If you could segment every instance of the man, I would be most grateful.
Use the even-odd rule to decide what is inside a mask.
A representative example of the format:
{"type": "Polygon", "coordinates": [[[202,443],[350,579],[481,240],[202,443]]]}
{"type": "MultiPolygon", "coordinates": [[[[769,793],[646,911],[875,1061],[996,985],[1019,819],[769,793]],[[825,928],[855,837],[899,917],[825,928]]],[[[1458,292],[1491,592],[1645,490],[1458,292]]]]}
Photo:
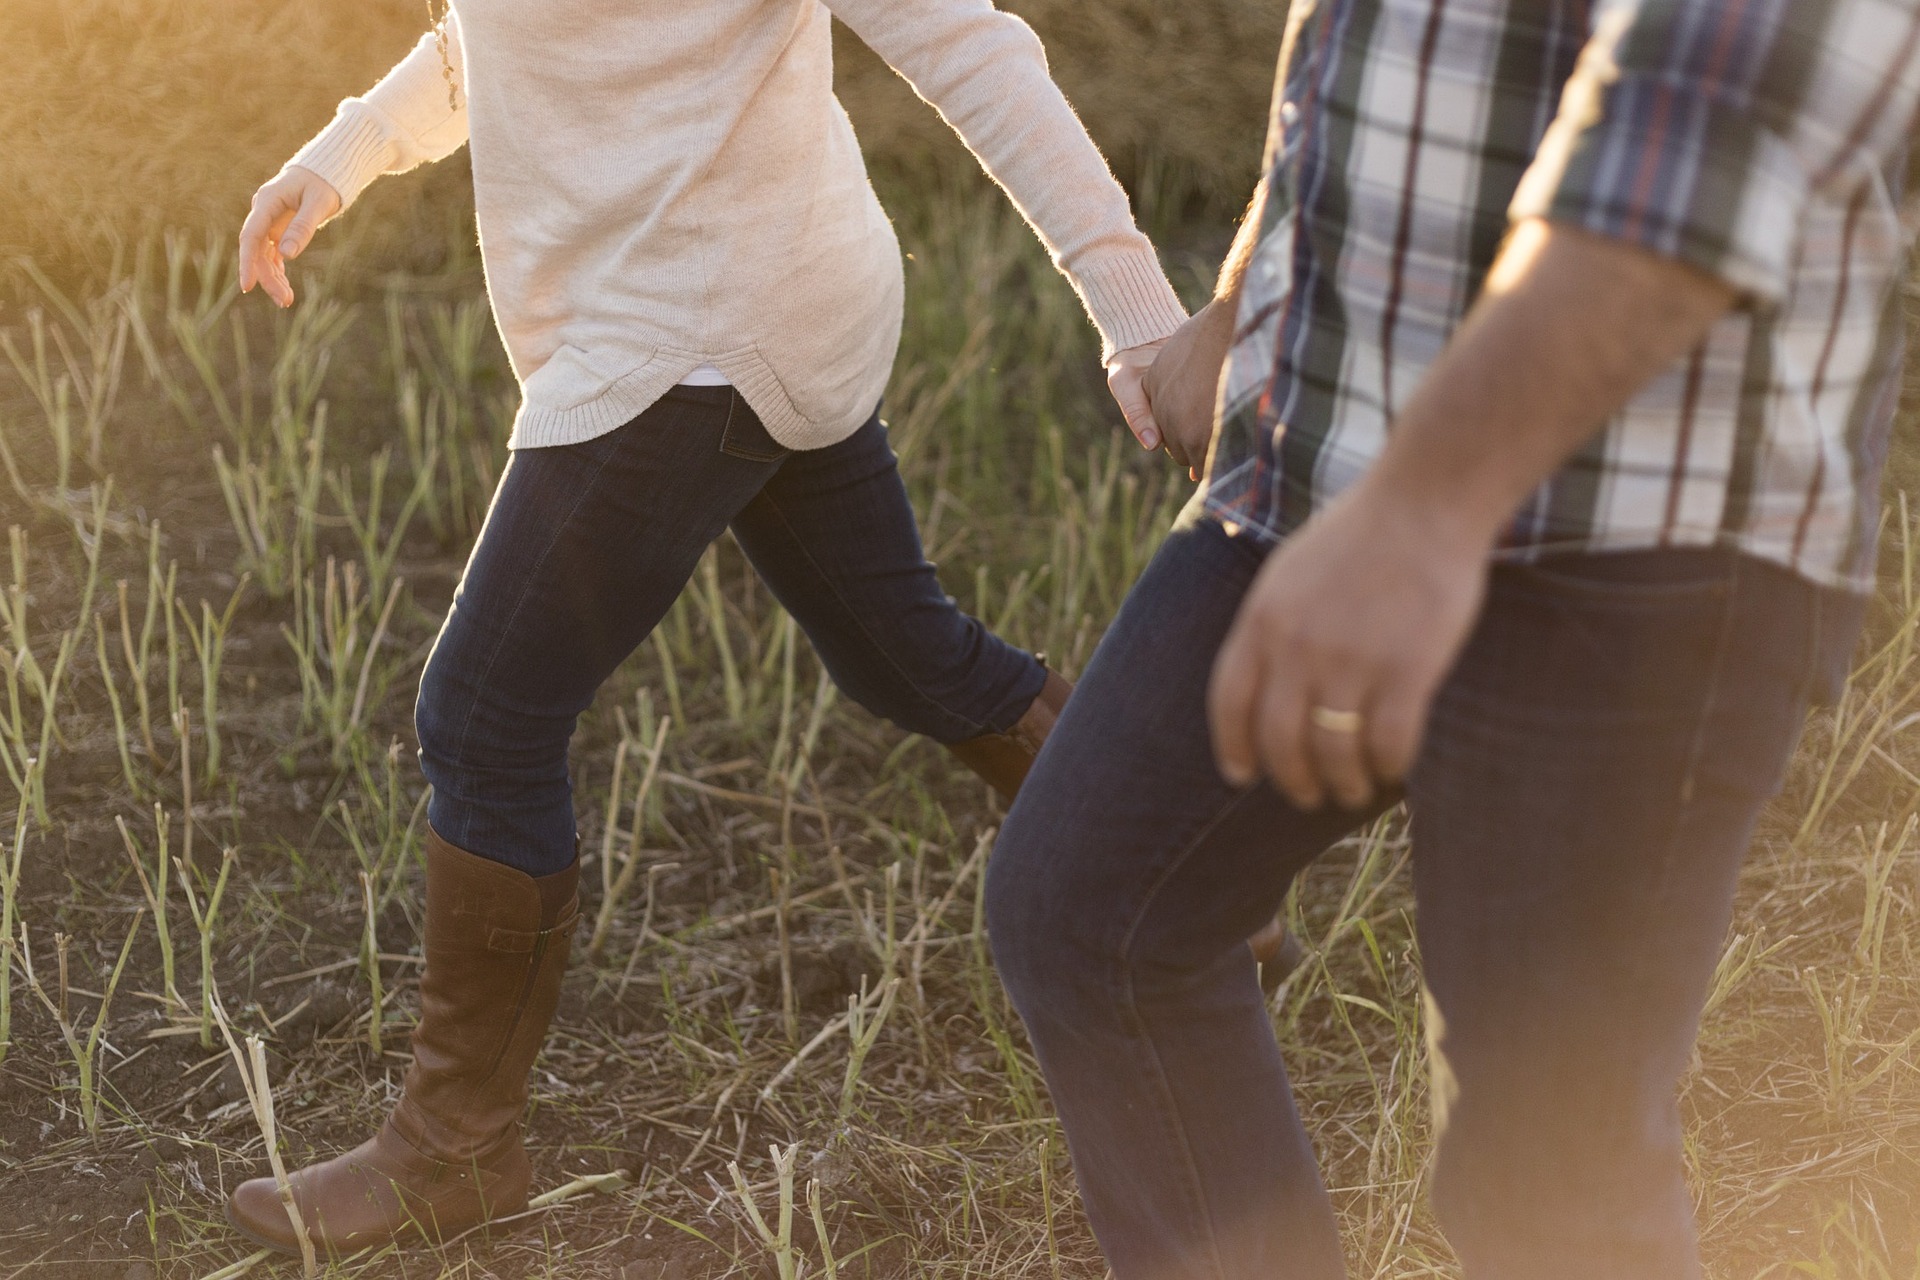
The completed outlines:
{"type": "Polygon", "coordinates": [[[1178,460],[1199,462],[1218,374],[1220,412],[1203,487],[1112,626],[1006,825],[988,891],[994,950],[1060,1107],[1090,1218],[1119,1280],[1340,1277],[1341,1243],[1241,939],[1270,914],[1303,864],[1404,795],[1413,815],[1415,889],[1434,1085],[1436,1210],[1470,1278],[1658,1280],[1699,1275],[1676,1098],[1756,813],[1777,786],[1809,704],[1837,689],[1870,586],[1880,464],[1895,405],[1902,338],[1898,290],[1910,237],[1898,207],[1920,80],[1920,5],[1913,0],[1301,0],[1288,23],[1263,185],[1212,304],[1166,347],[1147,382],[1152,414],[1178,460]]]}

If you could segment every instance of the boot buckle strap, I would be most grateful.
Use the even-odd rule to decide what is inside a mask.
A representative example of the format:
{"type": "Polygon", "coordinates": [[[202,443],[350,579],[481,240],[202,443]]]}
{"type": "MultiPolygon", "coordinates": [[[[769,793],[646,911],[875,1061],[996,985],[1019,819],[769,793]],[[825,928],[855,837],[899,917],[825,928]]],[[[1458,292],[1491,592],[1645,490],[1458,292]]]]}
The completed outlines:
{"type": "Polygon", "coordinates": [[[566,918],[549,928],[533,931],[513,930],[500,927],[493,928],[489,934],[487,947],[489,951],[511,954],[529,953],[535,950],[543,939],[570,934],[579,919],[579,914],[576,910],[566,918]]]}

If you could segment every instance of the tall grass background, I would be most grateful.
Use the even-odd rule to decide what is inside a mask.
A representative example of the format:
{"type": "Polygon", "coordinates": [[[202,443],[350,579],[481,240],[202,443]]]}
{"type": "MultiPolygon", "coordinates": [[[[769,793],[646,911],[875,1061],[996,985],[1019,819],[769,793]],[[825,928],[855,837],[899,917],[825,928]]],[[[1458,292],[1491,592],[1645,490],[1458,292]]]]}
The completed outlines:
{"type": "MultiPolygon", "coordinates": [[[[415,42],[428,21],[424,0],[304,3],[286,0],[9,0],[0,10],[0,138],[0,255],[29,254],[49,269],[104,269],[115,250],[148,231],[212,228],[227,232],[255,187],[328,120],[340,98],[365,90],[415,42]]],[[[1124,177],[1178,186],[1189,211],[1235,212],[1246,202],[1256,171],[1284,4],[1250,0],[1122,0],[1097,5],[1068,0],[1020,0],[1006,6],[1028,18],[1050,47],[1057,76],[1124,177]]],[[[837,48],[841,92],[875,168],[918,177],[965,162],[948,130],[895,75],[841,28],[837,48]]],[[[446,222],[459,216],[463,161],[455,158],[421,182],[377,185],[353,229],[362,266],[415,266],[444,246],[446,222]]]]}

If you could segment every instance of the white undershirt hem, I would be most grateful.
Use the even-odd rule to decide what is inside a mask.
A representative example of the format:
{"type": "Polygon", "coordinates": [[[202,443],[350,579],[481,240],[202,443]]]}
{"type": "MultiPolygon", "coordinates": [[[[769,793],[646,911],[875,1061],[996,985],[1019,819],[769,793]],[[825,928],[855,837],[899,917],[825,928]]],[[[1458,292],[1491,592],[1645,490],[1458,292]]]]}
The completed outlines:
{"type": "Polygon", "coordinates": [[[691,371],[679,381],[679,386],[718,387],[730,386],[731,382],[724,373],[710,363],[704,363],[691,371]]]}

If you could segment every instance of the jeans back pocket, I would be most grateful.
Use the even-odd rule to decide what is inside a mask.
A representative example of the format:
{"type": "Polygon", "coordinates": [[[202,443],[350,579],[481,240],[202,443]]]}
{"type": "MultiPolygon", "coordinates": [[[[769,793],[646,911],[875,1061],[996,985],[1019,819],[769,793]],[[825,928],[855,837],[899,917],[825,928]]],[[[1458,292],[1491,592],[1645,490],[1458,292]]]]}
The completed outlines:
{"type": "Polygon", "coordinates": [[[720,446],[721,452],[740,459],[757,462],[772,462],[781,460],[791,451],[773,438],[762,421],[736,390],[730,389],[730,403],[720,446]]]}

